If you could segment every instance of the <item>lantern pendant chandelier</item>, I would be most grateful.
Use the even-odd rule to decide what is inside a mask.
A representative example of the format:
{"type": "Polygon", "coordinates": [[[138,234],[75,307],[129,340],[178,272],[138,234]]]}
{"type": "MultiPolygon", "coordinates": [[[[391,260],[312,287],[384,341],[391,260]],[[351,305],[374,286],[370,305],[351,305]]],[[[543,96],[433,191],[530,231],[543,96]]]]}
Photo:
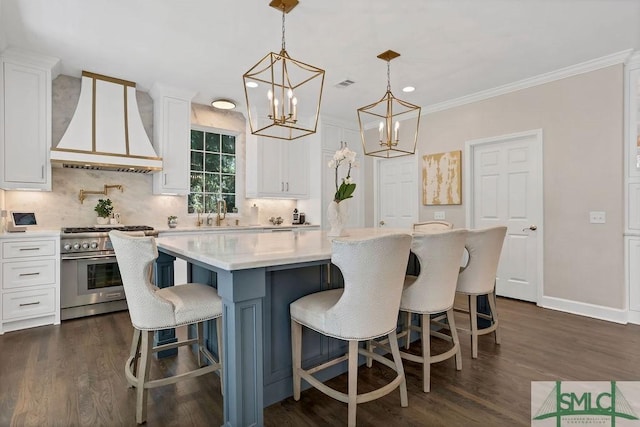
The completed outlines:
{"type": "Polygon", "coordinates": [[[372,104],[357,109],[364,155],[386,158],[390,158],[414,154],[417,142],[421,107],[408,103],[397,98],[391,93],[390,78],[390,61],[401,55],[391,49],[376,56],[387,62],[387,90],[383,98],[372,104]],[[400,128],[401,120],[403,129],[400,128]]]}
{"type": "Polygon", "coordinates": [[[285,15],[298,4],[298,0],[274,0],[268,5],[282,11],[282,46],[279,54],[270,52],[248,71],[243,75],[244,87],[251,133],[255,135],[290,140],[296,139],[316,132],[324,80],[324,70],[291,58],[285,48],[285,15]]]}

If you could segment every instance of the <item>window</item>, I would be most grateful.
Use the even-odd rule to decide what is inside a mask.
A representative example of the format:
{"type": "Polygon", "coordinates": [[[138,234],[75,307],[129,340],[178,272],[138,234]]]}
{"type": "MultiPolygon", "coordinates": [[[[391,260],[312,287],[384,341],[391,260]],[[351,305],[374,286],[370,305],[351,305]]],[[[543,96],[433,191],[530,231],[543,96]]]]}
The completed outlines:
{"type": "Polygon", "coordinates": [[[236,207],[236,176],[236,151],[235,136],[210,131],[191,129],[191,136],[190,193],[188,197],[188,213],[205,212],[217,212],[217,202],[222,199],[226,201],[228,212],[233,212],[236,207]]]}

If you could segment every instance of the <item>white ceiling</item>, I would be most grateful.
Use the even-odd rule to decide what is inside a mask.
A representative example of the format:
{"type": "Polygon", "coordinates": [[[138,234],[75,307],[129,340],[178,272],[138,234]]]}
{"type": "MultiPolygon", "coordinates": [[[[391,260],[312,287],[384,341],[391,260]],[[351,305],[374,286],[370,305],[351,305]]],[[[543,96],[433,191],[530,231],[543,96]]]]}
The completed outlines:
{"type": "MultiPolygon", "coordinates": [[[[394,94],[399,98],[424,107],[517,81],[628,49],[640,49],[640,0],[300,0],[300,4],[286,17],[286,47],[292,58],[326,69],[321,114],[347,120],[356,120],[356,109],[382,98],[386,89],[386,64],[375,56],[389,48],[403,55],[391,62],[391,84],[394,94]],[[357,83],[345,89],[337,89],[334,85],[347,78],[357,83]],[[400,90],[407,85],[416,86],[416,92],[407,95],[400,90]]],[[[269,0],[0,0],[0,48],[18,47],[61,58],[62,74],[79,76],[82,69],[137,82],[139,90],[148,90],[154,81],[197,92],[195,102],[207,104],[214,98],[227,97],[239,102],[238,111],[245,112],[242,75],[269,51],[279,52],[281,44],[281,14],[268,6],[269,0]]]]}

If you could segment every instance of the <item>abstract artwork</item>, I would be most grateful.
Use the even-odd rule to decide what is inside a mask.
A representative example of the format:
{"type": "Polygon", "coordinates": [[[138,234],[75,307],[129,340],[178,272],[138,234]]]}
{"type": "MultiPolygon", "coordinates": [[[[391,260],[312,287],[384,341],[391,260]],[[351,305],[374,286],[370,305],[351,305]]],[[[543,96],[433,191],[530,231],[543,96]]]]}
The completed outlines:
{"type": "Polygon", "coordinates": [[[422,178],[423,200],[423,205],[456,205],[461,204],[461,150],[442,153],[423,155],[423,174],[422,178]]]}

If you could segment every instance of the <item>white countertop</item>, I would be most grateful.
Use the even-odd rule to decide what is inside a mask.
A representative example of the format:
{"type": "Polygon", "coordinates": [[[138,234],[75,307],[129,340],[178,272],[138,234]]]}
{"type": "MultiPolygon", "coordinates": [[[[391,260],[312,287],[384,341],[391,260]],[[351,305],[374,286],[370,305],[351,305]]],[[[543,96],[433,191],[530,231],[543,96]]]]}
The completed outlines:
{"type": "MultiPolygon", "coordinates": [[[[331,241],[335,238],[326,236],[326,230],[302,230],[286,233],[234,233],[222,234],[214,233],[202,234],[166,235],[157,239],[157,246],[176,255],[229,271],[291,264],[330,259],[331,255],[331,241]]],[[[397,233],[412,234],[409,229],[361,228],[348,230],[349,235],[338,239],[363,238],[397,233]]]]}

